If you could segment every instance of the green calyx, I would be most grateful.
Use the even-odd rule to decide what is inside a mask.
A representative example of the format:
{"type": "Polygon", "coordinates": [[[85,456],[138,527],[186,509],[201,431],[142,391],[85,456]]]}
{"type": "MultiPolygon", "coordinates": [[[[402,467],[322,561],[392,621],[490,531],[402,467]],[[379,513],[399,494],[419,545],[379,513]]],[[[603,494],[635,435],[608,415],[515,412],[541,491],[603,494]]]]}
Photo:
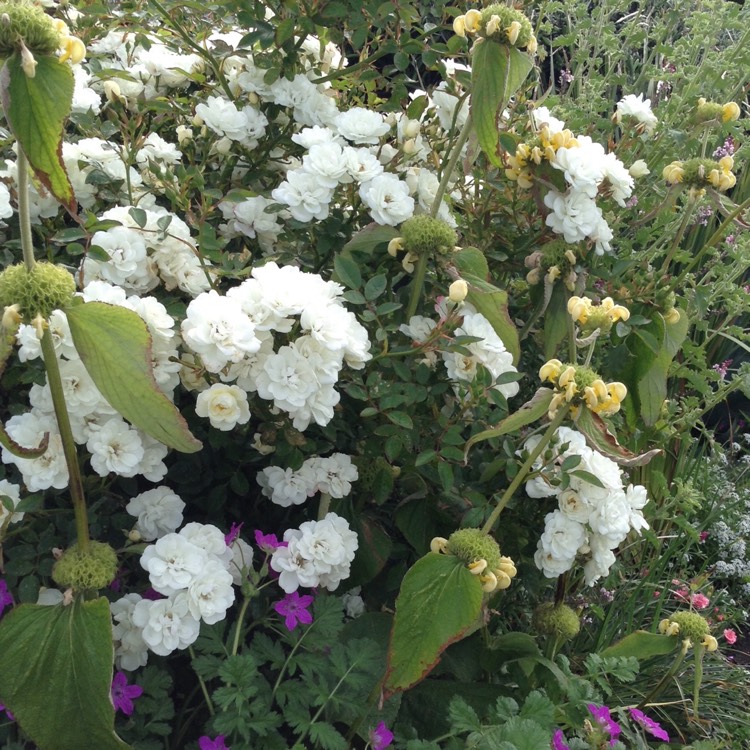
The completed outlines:
{"type": "Polygon", "coordinates": [[[700,124],[714,121],[718,122],[722,122],[723,109],[722,105],[717,103],[704,101],[699,103],[696,109],[694,117],[695,122],[700,124]]]}
{"type": "Polygon", "coordinates": [[[532,620],[533,628],[538,634],[548,636],[565,641],[569,640],[576,636],[580,630],[580,618],[572,608],[564,604],[555,604],[551,602],[546,602],[538,606],[534,612],[532,620]]]}
{"type": "Polygon", "coordinates": [[[456,531],[449,537],[446,548],[446,552],[462,559],[467,565],[479,560],[485,560],[487,564],[487,570],[493,571],[500,568],[501,562],[501,555],[499,546],[494,539],[476,528],[468,528],[456,531]]]}
{"type": "Polygon", "coordinates": [[[0,274],[0,309],[16,304],[20,306],[20,311],[26,323],[31,322],[38,314],[47,319],[55,309],[62,309],[72,300],[75,290],[75,281],[70,272],[59,266],[49,263],[35,263],[33,270],[28,271],[25,265],[21,264],[10,266],[0,274]]]}
{"type": "Polygon", "coordinates": [[[421,214],[409,219],[401,225],[400,231],[403,242],[403,250],[418,255],[428,254],[435,255],[445,255],[452,252],[457,242],[456,232],[445,222],[425,214],[421,214]]]}
{"type": "Polygon", "coordinates": [[[91,541],[87,551],[80,550],[76,544],[67,549],[53,567],[52,575],[53,579],[59,586],[76,590],[97,590],[107,587],[114,579],[117,572],[117,557],[113,548],[105,543],[91,541]]]}
{"type": "Polygon", "coordinates": [[[704,617],[696,612],[688,611],[681,611],[673,614],[668,618],[670,622],[675,623],[679,626],[679,631],[678,635],[681,639],[688,638],[694,643],[700,643],[706,635],[710,634],[710,626],[704,617]]]}
{"type": "Polygon", "coordinates": [[[526,48],[533,35],[533,30],[529,19],[520,11],[502,4],[493,4],[483,10],[480,27],[482,35],[489,39],[521,48],[526,48]],[[515,22],[521,25],[515,38],[511,44],[507,31],[515,22]],[[498,21],[492,24],[493,17],[498,21]],[[488,33],[488,23],[490,27],[490,33],[488,33]]]}
{"type": "Polygon", "coordinates": [[[717,161],[704,158],[694,158],[683,163],[683,174],[682,183],[687,186],[702,187],[709,183],[708,176],[713,170],[721,171],[721,166],[717,161]]]}
{"type": "Polygon", "coordinates": [[[9,56],[19,49],[22,43],[33,53],[44,55],[55,55],[60,45],[60,34],[54,23],[53,19],[47,15],[41,7],[25,0],[16,0],[16,2],[6,2],[0,3],[0,58],[9,56]]]}

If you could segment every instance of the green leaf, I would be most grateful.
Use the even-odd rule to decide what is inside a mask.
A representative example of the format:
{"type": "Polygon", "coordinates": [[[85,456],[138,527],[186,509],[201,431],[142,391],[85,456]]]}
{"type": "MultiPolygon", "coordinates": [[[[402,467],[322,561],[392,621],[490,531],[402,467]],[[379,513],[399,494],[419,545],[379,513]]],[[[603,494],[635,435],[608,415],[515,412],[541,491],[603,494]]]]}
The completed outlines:
{"type": "Polygon", "coordinates": [[[186,453],[198,451],[203,446],[190,432],[184,419],[176,407],[159,388],[153,376],[151,354],[151,338],[145,323],[135,312],[122,307],[99,302],[72,304],[65,310],[75,347],[90,376],[106,400],[128,421],[165,445],[186,453]]]}
{"type": "Polygon", "coordinates": [[[618,657],[635,657],[639,659],[644,659],[654,656],[670,654],[680,645],[681,639],[639,630],[626,636],[616,643],[600,652],[600,656],[605,658],[618,657]]]}
{"type": "Polygon", "coordinates": [[[72,214],[76,214],[77,204],[73,189],[65,169],[62,154],[63,125],[71,110],[74,82],[71,66],[60,62],[56,56],[37,56],[35,77],[29,78],[22,69],[20,53],[14,52],[7,60],[0,74],[0,97],[7,121],[37,178],[72,214]]]}
{"type": "Polygon", "coordinates": [[[553,289],[548,303],[544,320],[544,355],[545,361],[554,358],[561,343],[568,334],[568,322],[570,317],[567,311],[567,297],[562,284],[556,284],[553,289]]]}
{"type": "Polygon", "coordinates": [[[480,250],[474,247],[467,247],[461,249],[451,257],[457,269],[461,275],[468,274],[482,280],[486,280],[489,275],[489,267],[485,256],[480,250]]]}
{"type": "Polygon", "coordinates": [[[493,164],[498,167],[502,167],[502,160],[498,151],[499,139],[498,118],[510,98],[519,88],[533,67],[529,56],[510,46],[489,41],[473,47],[471,106],[471,111],[479,143],[482,149],[493,164]]]}
{"type": "Polygon", "coordinates": [[[411,568],[404,577],[398,597],[389,647],[387,668],[384,689],[386,696],[407,689],[424,678],[437,663],[441,654],[449,645],[465,636],[478,621],[481,610],[482,590],[478,577],[471,574],[463,561],[453,556],[428,553],[411,568]]]}
{"type": "Polygon", "coordinates": [[[365,253],[371,255],[378,246],[386,245],[393,239],[399,236],[399,232],[395,227],[379,225],[374,222],[360,231],[352,237],[342,250],[342,254],[347,256],[356,251],[365,253]]]}
{"type": "Polygon", "coordinates": [[[353,289],[357,289],[361,287],[362,283],[362,278],[360,269],[356,262],[351,257],[339,254],[334,259],[334,263],[335,277],[348,288],[353,289]]]}
{"type": "Polygon", "coordinates": [[[521,406],[518,410],[501,421],[497,427],[478,433],[470,438],[465,447],[465,456],[467,456],[470,449],[477,443],[515,431],[541,418],[547,414],[554,392],[550,389],[542,387],[538,389],[534,396],[527,402],[521,406]]]}
{"type": "Polygon", "coordinates": [[[0,701],[14,713],[21,727],[41,750],[79,750],[84,747],[100,750],[128,750],[128,746],[114,732],[114,709],[110,697],[113,656],[112,627],[108,601],[102,597],[92,601],[76,601],[69,606],[25,604],[16,607],[0,622],[0,651],[3,655],[3,668],[0,672],[0,701]]]}

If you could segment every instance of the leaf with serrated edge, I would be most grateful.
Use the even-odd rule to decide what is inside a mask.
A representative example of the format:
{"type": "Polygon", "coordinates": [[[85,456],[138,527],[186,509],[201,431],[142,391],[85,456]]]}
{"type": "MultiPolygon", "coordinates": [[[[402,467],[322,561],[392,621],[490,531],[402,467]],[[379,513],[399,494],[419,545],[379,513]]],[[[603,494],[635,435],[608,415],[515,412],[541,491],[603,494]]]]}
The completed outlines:
{"type": "Polygon", "coordinates": [[[582,406],[576,419],[576,427],[584,435],[589,446],[607,456],[620,465],[628,467],[641,466],[650,462],[652,458],[662,453],[662,449],[653,449],[642,454],[634,454],[619,444],[616,437],[609,429],[607,424],[600,417],[585,406],[582,406]]]}
{"type": "Polygon", "coordinates": [[[470,573],[464,562],[455,556],[429,553],[411,568],[404,577],[397,600],[389,647],[384,693],[387,697],[398,691],[407,689],[424,678],[438,662],[441,654],[448,646],[466,636],[478,622],[482,603],[482,588],[478,577],[470,573]]]}
{"type": "Polygon", "coordinates": [[[100,750],[132,750],[114,731],[114,709],[110,696],[113,655],[112,626],[108,600],[103,597],[90,601],[77,600],[68,606],[24,604],[16,607],[0,621],[0,651],[3,655],[3,668],[0,672],[0,701],[13,713],[24,731],[41,750],[80,750],[85,747],[100,750]]]}
{"type": "Polygon", "coordinates": [[[15,52],[7,60],[0,74],[0,97],[7,121],[36,176],[52,195],[66,207],[71,214],[76,214],[77,202],[62,159],[63,123],[71,111],[74,84],[72,68],[54,56],[36,56],[37,63],[34,78],[29,78],[22,69],[20,53],[15,52]]]}
{"type": "Polygon", "coordinates": [[[135,312],[122,307],[100,302],[89,302],[81,304],[73,304],[65,310],[74,344],[88,373],[106,400],[127,420],[163,444],[187,454],[201,449],[202,445],[190,432],[186,422],[176,407],[159,388],[153,376],[151,356],[151,337],[144,321],[135,312]]]}
{"type": "Polygon", "coordinates": [[[471,447],[480,442],[512,432],[541,418],[547,413],[554,393],[551,389],[542,387],[538,389],[534,396],[516,411],[501,421],[497,427],[480,432],[470,438],[465,447],[465,461],[471,447]]]}

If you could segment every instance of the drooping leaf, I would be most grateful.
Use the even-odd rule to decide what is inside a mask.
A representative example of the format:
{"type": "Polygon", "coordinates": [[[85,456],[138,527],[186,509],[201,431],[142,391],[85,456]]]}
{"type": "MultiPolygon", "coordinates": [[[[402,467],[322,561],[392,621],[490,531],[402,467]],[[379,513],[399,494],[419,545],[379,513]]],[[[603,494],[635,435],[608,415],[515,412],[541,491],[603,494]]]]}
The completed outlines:
{"type": "Polygon", "coordinates": [[[646,465],[653,458],[663,452],[662,449],[653,449],[641,454],[635,454],[619,444],[616,437],[609,429],[608,425],[596,414],[583,405],[576,419],[576,427],[584,435],[589,446],[607,456],[620,465],[628,467],[646,465]]]}
{"type": "Polygon", "coordinates": [[[471,574],[463,561],[451,555],[442,555],[431,552],[419,560],[405,575],[397,601],[388,654],[388,660],[384,690],[386,696],[407,689],[425,677],[438,661],[442,652],[452,643],[464,637],[477,622],[481,611],[482,591],[478,577],[471,574]]]}
{"type": "Polygon", "coordinates": [[[134,312],[125,308],[101,302],[88,302],[81,304],[72,304],[65,310],[75,347],[90,376],[106,400],[128,421],[162,443],[177,450],[188,453],[200,450],[202,444],[191,434],[183,417],[175,406],[159,388],[153,376],[151,354],[151,338],[145,322],[134,312]]]}
{"type": "Polygon", "coordinates": [[[513,432],[543,417],[548,411],[554,393],[551,389],[542,387],[538,389],[532,398],[524,404],[516,411],[504,419],[495,427],[478,433],[470,438],[465,447],[465,456],[467,456],[470,449],[477,443],[513,432]]]}
{"type": "Polygon", "coordinates": [[[0,621],[0,651],[3,655],[3,668],[0,672],[0,701],[13,712],[21,727],[41,750],[80,750],[85,747],[100,750],[129,750],[130,746],[121,740],[114,731],[114,709],[110,697],[113,657],[112,625],[108,601],[102,597],[92,601],[76,601],[69,606],[25,604],[16,607],[0,621]]]}
{"type": "Polygon", "coordinates": [[[343,254],[348,255],[354,252],[360,252],[371,255],[376,248],[381,245],[386,245],[393,239],[399,236],[399,232],[395,227],[389,226],[379,225],[375,223],[371,223],[355,234],[347,243],[342,250],[343,254]]]}
{"type": "Polygon", "coordinates": [[[20,53],[14,52],[7,60],[0,74],[0,97],[7,121],[30,165],[39,180],[72,214],[76,213],[77,205],[73,189],[67,174],[62,157],[63,125],[71,110],[74,82],[72,68],[54,56],[36,56],[36,72],[32,79],[22,70],[20,53]]]}
{"type": "Polygon", "coordinates": [[[616,657],[634,657],[641,659],[672,653],[681,643],[679,638],[639,630],[626,636],[619,641],[600,652],[600,656],[605,658],[616,657]]]}
{"type": "Polygon", "coordinates": [[[485,256],[478,248],[472,247],[465,247],[453,254],[452,259],[457,269],[461,275],[468,274],[482,280],[486,280],[489,275],[489,267],[485,256]]]}
{"type": "Polygon", "coordinates": [[[34,459],[43,455],[47,450],[49,439],[49,433],[44,433],[41,438],[39,446],[35,448],[26,448],[20,445],[10,437],[2,424],[0,424],[0,444],[13,455],[26,459],[34,459]]]}
{"type": "Polygon", "coordinates": [[[532,68],[532,63],[529,56],[510,46],[490,41],[486,41],[473,47],[472,75],[471,112],[480,146],[492,163],[498,167],[502,166],[502,161],[498,152],[499,137],[498,120],[500,115],[510,98],[519,88],[532,68]]]}

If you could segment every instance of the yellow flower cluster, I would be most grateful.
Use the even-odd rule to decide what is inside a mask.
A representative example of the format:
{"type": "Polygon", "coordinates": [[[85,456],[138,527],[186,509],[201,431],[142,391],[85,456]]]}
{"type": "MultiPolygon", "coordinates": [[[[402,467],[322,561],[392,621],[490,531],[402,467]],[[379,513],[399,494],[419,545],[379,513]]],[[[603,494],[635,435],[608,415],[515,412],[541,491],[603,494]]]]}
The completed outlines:
{"type": "Polygon", "coordinates": [[[670,184],[685,184],[695,188],[701,188],[709,185],[721,191],[725,191],[733,187],[736,183],[736,177],[732,171],[735,162],[731,156],[725,156],[717,162],[706,159],[693,159],[686,162],[674,161],[663,168],[663,177],[670,184]]]}
{"type": "Polygon", "coordinates": [[[660,633],[669,636],[676,636],[685,635],[689,641],[692,637],[701,637],[700,644],[709,652],[715,652],[718,648],[718,642],[716,638],[708,633],[693,633],[692,629],[688,628],[689,632],[684,632],[677,621],[669,618],[665,618],[659,622],[658,628],[660,633]]]}
{"type": "Polygon", "coordinates": [[[509,167],[504,170],[508,179],[518,182],[519,186],[524,189],[530,188],[534,182],[530,167],[531,163],[538,165],[544,160],[551,162],[554,161],[557,150],[562,147],[571,148],[579,145],[572,132],[568,128],[551,134],[549,127],[545,124],[531,142],[518,144],[515,155],[508,158],[509,167]]]}
{"type": "MultiPolygon", "coordinates": [[[[496,566],[490,571],[487,559],[479,558],[467,564],[468,570],[474,575],[478,576],[484,592],[490,593],[496,590],[504,590],[510,587],[511,581],[517,574],[517,570],[511,558],[506,556],[500,556],[496,566]]],[[[441,554],[449,554],[448,540],[442,537],[434,537],[430,544],[430,552],[441,554]]]]}
{"type": "Polygon", "coordinates": [[[482,10],[472,9],[454,18],[453,25],[454,34],[465,39],[469,35],[478,35],[481,40],[493,38],[498,41],[506,42],[511,45],[524,48],[532,55],[536,53],[538,46],[536,38],[532,32],[530,23],[521,12],[506,6],[494,5],[482,10]]]}
{"type": "Polygon", "coordinates": [[[79,63],[84,59],[86,52],[86,47],[82,40],[77,37],[71,35],[67,23],[57,18],[54,23],[60,35],[60,48],[62,51],[59,57],[59,62],[65,62],[69,60],[73,64],[79,63]]]}
{"type": "Polygon", "coordinates": [[[720,167],[710,170],[707,176],[708,181],[718,190],[723,191],[730,189],[736,184],[736,177],[731,171],[734,165],[733,157],[728,155],[720,159],[718,163],[720,167]]]}
{"type": "Polygon", "coordinates": [[[599,305],[595,305],[590,298],[573,296],[568,301],[567,309],[574,321],[582,326],[592,323],[597,327],[622,321],[627,321],[630,317],[630,312],[625,306],[615,304],[611,297],[604,298],[599,305]]]}
{"type": "Polygon", "coordinates": [[[552,383],[556,389],[548,410],[548,415],[551,420],[563,404],[574,406],[585,404],[591,411],[602,416],[610,416],[619,411],[622,402],[627,394],[627,387],[621,382],[606,383],[592,370],[585,366],[565,364],[556,359],[552,359],[543,365],[538,375],[542,381],[552,383]]]}

